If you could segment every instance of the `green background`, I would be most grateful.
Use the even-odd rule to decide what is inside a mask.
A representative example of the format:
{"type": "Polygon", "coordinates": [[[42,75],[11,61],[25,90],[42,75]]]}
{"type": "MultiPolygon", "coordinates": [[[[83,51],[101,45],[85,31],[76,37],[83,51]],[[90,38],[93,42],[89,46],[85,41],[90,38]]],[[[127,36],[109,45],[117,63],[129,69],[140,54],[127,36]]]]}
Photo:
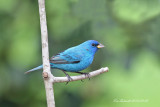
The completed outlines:
{"type": "MultiPolygon", "coordinates": [[[[110,70],[106,73],[93,77],[89,82],[87,79],[83,82],[80,81],[72,82],[67,85],[64,83],[57,83],[54,85],[56,106],[59,107],[148,107],[160,105],[159,97],[160,87],[160,10],[160,0],[46,0],[46,7],[48,28],[50,57],[68,48],[79,44],[87,40],[94,39],[105,45],[105,47],[97,52],[93,64],[82,72],[87,72],[108,66],[110,70]],[[130,102],[122,102],[126,100],[130,102]]],[[[38,65],[42,64],[41,42],[39,18],[38,1],[36,0],[1,0],[0,3],[0,107],[46,107],[46,102],[44,85],[43,80],[41,75],[41,71],[34,72],[24,76],[24,72],[38,65]]],[[[65,76],[60,70],[52,70],[52,73],[56,76],[65,76]]],[[[72,75],[76,74],[68,73],[72,75]]]]}

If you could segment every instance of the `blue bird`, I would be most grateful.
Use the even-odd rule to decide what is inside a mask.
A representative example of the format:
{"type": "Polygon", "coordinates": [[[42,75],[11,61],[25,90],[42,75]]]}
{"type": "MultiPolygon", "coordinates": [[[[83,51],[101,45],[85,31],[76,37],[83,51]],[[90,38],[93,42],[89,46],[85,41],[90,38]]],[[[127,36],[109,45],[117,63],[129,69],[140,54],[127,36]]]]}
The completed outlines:
{"type": "MultiPolygon", "coordinates": [[[[71,72],[83,74],[87,75],[88,73],[79,72],[82,70],[87,68],[92,62],[94,58],[95,53],[97,52],[99,48],[103,48],[105,46],[103,45],[97,41],[95,40],[89,40],[87,41],[86,41],[81,44],[70,48],[56,55],[51,57],[50,61],[50,65],[52,69],[59,69],[63,71],[68,78],[69,81],[72,80],[71,77],[65,72],[71,72]]],[[[28,73],[33,71],[38,70],[43,68],[43,65],[41,65],[37,67],[30,70],[24,73],[28,73]]]]}

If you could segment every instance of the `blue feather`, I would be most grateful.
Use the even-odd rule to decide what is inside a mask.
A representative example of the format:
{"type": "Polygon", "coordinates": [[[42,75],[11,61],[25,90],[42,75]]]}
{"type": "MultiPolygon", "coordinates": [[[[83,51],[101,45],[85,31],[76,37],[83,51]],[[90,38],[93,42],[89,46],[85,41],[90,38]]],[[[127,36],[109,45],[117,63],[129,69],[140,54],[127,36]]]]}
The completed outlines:
{"type": "MultiPolygon", "coordinates": [[[[68,49],[63,52],[58,54],[55,56],[51,57],[50,61],[50,65],[52,69],[59,69],[64,71],[73,72],[78,72],[88,67],[92,62],[94,58],[94,56],[98,49],[104,47],[104,46],[97,41],[93,40],[89,40],[81,44],[74,47],[72,47],[68,49]]],[[[27,73],[37,70],[41,69],[44,67],[41,65],[37,67],[30,70],[25,73],[27,73]]]]}
{"type": "Polygon", "coordinates": [[[39,66],[34,68],[25,72],[25,74],[38,70],[42,69],[43,67],[43,65],[41,65],[39,66]]]}

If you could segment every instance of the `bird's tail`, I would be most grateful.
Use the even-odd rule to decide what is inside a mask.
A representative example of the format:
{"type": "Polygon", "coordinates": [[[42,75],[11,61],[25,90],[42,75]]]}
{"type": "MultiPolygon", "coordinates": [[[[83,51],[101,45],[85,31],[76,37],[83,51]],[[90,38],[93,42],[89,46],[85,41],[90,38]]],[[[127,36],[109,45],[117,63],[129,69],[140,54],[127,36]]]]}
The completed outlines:
{"type": "Polygon", "coordinates": [[[43,68],[43,65],[41,65],[39,66],[34,68],[30,70],[25,72],[25,74],[27,74],[33,71],[35,71],[43,68]]]}

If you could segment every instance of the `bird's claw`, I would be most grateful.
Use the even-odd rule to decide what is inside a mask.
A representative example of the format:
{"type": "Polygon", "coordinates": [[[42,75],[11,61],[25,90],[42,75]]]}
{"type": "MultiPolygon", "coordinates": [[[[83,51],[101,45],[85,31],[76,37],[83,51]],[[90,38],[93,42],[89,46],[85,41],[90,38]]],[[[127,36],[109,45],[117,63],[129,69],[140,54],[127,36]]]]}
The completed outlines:
{"type": "Polygon", "coordinates": [[[82,79],[81,82],[84,82],[82,79]]]}
{"type": "Polygon", "coordinates": [[[70,81],[74,80],[67,74],[66,77],[68,78],[68,82],[66,82],[66,86],[70,81]]]}
{"type": "Polygon", "coordinates": [[[87,76],[90,81],[90,74],[88,73],[81,73],[85,75],[86,78],[87,76]]]}
{"type": "Polygon", "coordinates": [[[69,82],[73,80],[65,71],[63,71],[68,79],[67,83],[66,81],[66,86],[68,83],[69,82]]]}

